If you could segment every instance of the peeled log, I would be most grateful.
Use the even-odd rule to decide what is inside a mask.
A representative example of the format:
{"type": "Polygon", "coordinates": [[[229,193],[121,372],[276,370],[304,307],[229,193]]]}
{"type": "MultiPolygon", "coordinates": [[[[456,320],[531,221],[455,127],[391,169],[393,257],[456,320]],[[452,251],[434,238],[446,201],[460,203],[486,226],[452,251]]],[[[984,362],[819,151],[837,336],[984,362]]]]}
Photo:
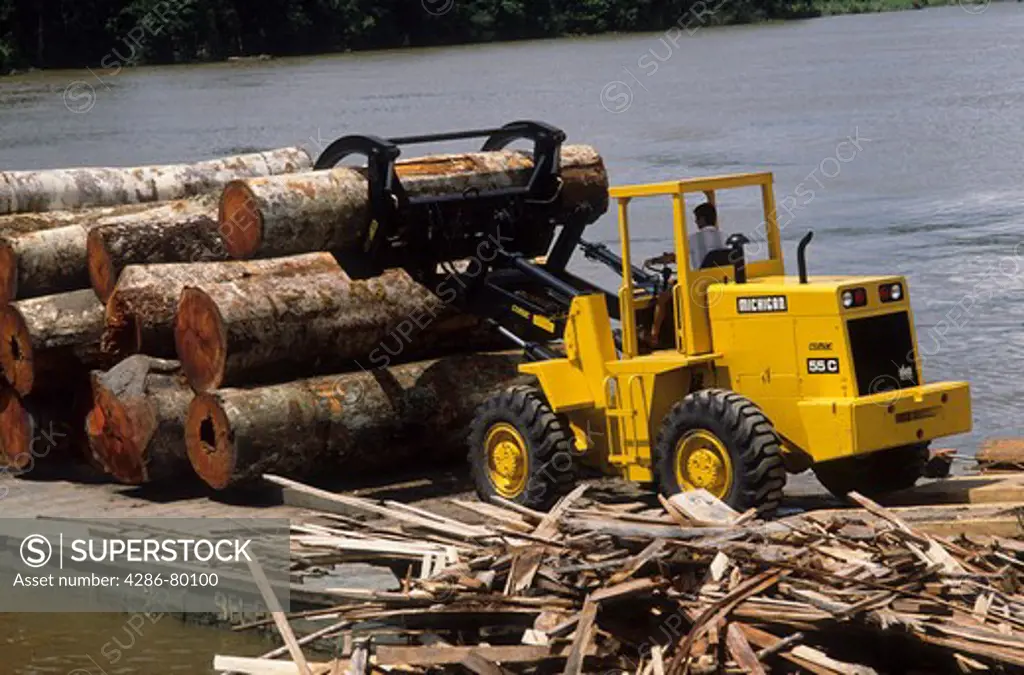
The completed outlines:
{"type": "Polygon", "coordinates": [[[179,200],[154,209],[136,217],[104,221],[88,231],[86,249],[88,275],[93,289],[98,297],[105,302],[109,299],[120,274],[127,265],[181,262],[194,262],[227,260],[228,256],[217,231],[216,199],[211,196],[193,200],[179,200]]]}
{"type": "Polygon", "coordinates": [[[190,461],[197,474],[216,490],[256,480],[265,472],[300,478],[336,469],[353,478],[401,466],[408,469],[410,460],[425,466],[455,458],[465,453],[463,435],[476,407],[490,394],[520,379],[516,367],[520,357],[508,354],[473,354],[347,374],[309,379],[261,388],[220,390],[198,395],[191,404],[186,424],[186,443],[190,461]]]}
{"type": "Polygon", "coordinates": [[[191,285],[203,288],[210,284],[264,275],[278,277],[329,272],[341,273],[341,268],[330,253],[314,253],[304,255],[253,261],[237,261],[144,265],[130,265],[123,271],[107,303],[105,328],[101,342],[102,351],[116,360],[138,352],[162,358],[174,357],[174,317],[179,297],[185,286],[191,285]]]}
{"type": "Polygon", "coordinates": [[[185,287],[178,306],[175,328],[176,351],[191,385],[197,392],[244,384],[278,382],[305,376],[354,369],[356,359],[367,359],[364,368],[438,356],[451,352],[493,349],[501,344],[498,336],[476,317],[459,314],[402,270],[390,270],[377,277],[353,282],[336,273],[278,279],[256,278],[221,284],[204,289],[185,287]]]}
{"type": "Polygon", "coordinates": [[[179,479],[193,475],[183,441],[185,419],[193,394],[181,373],[178,362],[135,355],[124,360],[106,373],[94,372],[92,378],[93,409],[89,414],[87,426],[93,456],[106,472],[121,482],[133,485],[179,479]]]}
{"type": "Polygon", "coordinates": [[[104,328],[104,307],[89,289],[14,302],[0,309],[0,367],[5,378],[19,395],[25,396],[38,389],[57,389],[65,386],[68,376],[78,372],[86,372],[103,364],[104,358],[100,351],[100,341],[104,328]]]}
{"type": "MultiPolygon", "coordinates": [[[[364,240],[371,221],[367,181],[363,170],[342,167],[329,170],[283,176],[238,180],[227,185],[222,195],[219,215],[220,231],[229,254],[237,258],[265,257],[306,251],[351,249],[364,240]]],[[[533,167],[532,155],[519,151],[498,151],[453,155],[439,155],[398,162],[396,170],[410,197],[484,191],[501,187],[526,186],[533,167]]],[[[608,179],[601,157],[591,146],[567,145],[561,151],[562,190],[553,210],[563,223],[592,223],[608,209],[608,179]]]]}
{"type": "Polygon", "coordinates": [[[290,147],[187,164],[118,168],[89,167],[85,168],[0,172],[0,214],[49,211],[85,207],[175,200],[217,190],[230,181],[239,178],[306,171],[312,168],[312,160],[303,148],[290,147]]]}

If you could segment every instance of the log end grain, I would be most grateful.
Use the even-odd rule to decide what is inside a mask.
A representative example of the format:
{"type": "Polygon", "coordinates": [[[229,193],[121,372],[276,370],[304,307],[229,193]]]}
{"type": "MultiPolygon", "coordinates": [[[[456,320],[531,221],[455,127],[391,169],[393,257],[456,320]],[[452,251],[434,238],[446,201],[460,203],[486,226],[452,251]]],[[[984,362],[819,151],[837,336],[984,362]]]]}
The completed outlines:
{"type": "Polygon", "coordinates": [[[12,301],[16,298],[18,289],[17,258],[13,249],[9,243],[4,242],[0,244],[0,304],[6,304],[12,301]]]}
{"type": "Polygon", "coordinates": [[[174,333],[176,350],[189,383],[197,393],[217,389],[223,381],[227,357],[227,336],[223,318],[216,303],[201,289],[187,286],[181,294],[176,315],[174,333]]]}
{"type": "Polygon", "coordinates": [[[33,463],[32,448],[32,443],[35,433],[35,424],[32,416],[17,393],[10,387],[3,387],[0,391],[0,447],[8,468],[21,471],[29,469],[33,463]]]}
{"type": "Polygon", "coordinates": [[[122,402],[119,397],[94,376],[92,382],[94,408],[90,412],[87,424],[87,432],[90,438],[90,450],[106,472],[122,483],[136,485],[146,483],[149,479],[145,460],[145,449],[156,428],[155,414],[146,407],[145,400],[134,399],[129,403],[122,402]]]}
{"type": "Polygon", "coordinates": [[[220,402],[214,394],[205,393],[197,395],[190,405],[186,421],[185,439],[189,460],[197,475],[206,483],[215,489],[222,490],[231,485],[237,459],[228,416],[220,402]]]}
{"type": "Polygon", "coordinates": [[[110,301],[107,305],[105,312],[105,328],[101,340],[101,351],[113,360],[121,359],[140,352],[142,347],[142,334],[141,325],[134,312],[115,301],[110,301]]]}
{"type": "Polygon", "coordinates": [[[0,311],[0,367],[6,380],[20,396],[26,396],[32,391],[35,377],[33,346],[29,330],[20,312],[12,305],[6,305],[0,311]]]}
{"type": "Polygon", "coordinates": [[[98,298],[103,302],[107,302],[116,285],[118,273],[100,232],[96,230],[91,230],[87,239],[87,263],[90,282],[98,298]]]}
{"type": "Polygon", "coordinates": [[[258,251],[262,241],[263,217],[256,205],[256,200],[250,188],[243,181],[233,181],[226,186],[222,194],[219,209],[219,227],[225,248],[230,256],[241,259],[250,258],[258,251]]]}

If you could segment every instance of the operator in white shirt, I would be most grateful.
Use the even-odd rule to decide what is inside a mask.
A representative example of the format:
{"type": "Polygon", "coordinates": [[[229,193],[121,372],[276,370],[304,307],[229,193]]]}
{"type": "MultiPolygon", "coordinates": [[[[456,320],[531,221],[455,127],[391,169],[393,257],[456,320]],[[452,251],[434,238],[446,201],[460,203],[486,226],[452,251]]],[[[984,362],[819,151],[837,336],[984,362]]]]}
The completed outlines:
{"type": "MultiPolygon", "coordinates": [[[[708,201],[697,206],[693,212],[694,220],[698,230],[689,237],[690,267],[694,270],[701,269],[708,254],[714,251],[724,249],[722,234],[717,225],[717,209],[708,201]]],[[[657,299],[650,333],[645,335],[650,349],[669,348],[668,339],[671,328],[665,329],[666,318],[671,315],[672,295],[671,285],[660,293],[657,299]]],[[[675,252],[668,252],[660,256],[645,261],[645,267],[652,265],[676,264],[675,252]]]]}

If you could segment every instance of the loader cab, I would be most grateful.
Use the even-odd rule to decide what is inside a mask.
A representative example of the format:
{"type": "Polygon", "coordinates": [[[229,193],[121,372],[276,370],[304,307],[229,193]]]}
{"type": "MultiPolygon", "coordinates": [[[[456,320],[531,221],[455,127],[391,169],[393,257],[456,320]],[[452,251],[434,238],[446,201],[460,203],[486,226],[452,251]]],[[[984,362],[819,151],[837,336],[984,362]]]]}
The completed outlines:
{"type": "Polygon", "coordinates": [[[654,301],[637,289],[629,273],[632,264],[630,206],[640,200],[660,200],[669,202],[672,212],[672,230],[676,267],[671,292],[672,324],[675,351],[692,356],[713,353],[714,345],[709,309],[722,299],[723,283],[754,283],[759,279],[784,275],[780,235],[775,213],[772,174],[767,172],[691,179],[611,188],[610,195],[616,202],[623,263],[623,280],[618,296],[621,310],[623,338],[622,350],[624,358],[635,357],[642,349],[638,338],[637,311],[654,301]],[[692,216],[693,207],[705,202],[716,207],[726,247],[705,258],[703,266],[693,264],[690,248],[691,238],[699,230],[692,216]],[[760,221],[752,220],[744,227],[729,222],[720,197],[721,191],[734,191],[744,187],[743,193],[759,195],[760,221]]]}

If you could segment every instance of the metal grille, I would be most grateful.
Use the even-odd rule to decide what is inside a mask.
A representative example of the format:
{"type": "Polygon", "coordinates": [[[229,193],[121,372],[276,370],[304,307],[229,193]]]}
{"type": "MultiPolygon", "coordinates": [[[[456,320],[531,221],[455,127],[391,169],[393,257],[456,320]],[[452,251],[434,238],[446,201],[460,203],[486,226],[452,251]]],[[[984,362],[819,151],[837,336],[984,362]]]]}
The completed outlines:
{"type": "Polygon", "coordinates": [[[847,324],[859,394],[867,395],[910,387],[918,385],[918,371],[907,311],[892,314],[849,320],[847,324]]]}

